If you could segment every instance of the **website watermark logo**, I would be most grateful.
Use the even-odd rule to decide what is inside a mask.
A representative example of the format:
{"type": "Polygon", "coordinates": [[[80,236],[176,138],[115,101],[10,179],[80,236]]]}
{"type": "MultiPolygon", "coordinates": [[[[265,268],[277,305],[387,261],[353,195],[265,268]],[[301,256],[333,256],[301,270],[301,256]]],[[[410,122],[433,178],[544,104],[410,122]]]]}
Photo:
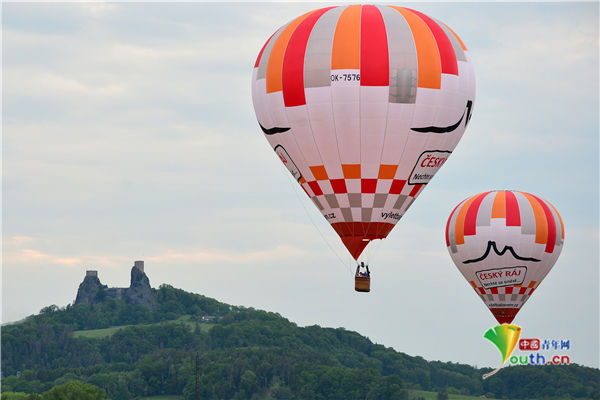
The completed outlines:
{"type": "Polygon", "coordinates": [[[527,353],[516,355],[512,355],[509,360],[510,365],[569,365],[571,361],[570,356],[564,353],[570,350],[571,344],[569,339],[545,339],[541,340],[537,338],[532,338],[528,339],[519,339],[519,350],[527,353]],[[559,352],[562,354],[555,354],[559,352]]]}
{"type": "Polygon", "coordinates": [[[502,324],[487,330],[483,337],[493,343],[499,351],[502,357],[502,362],[497,368],[489,373],[483,375],[483,380],[497,373],[505,364],[508,360],[510,366],[521,365],[569,365],[571,361],[569,356],[563,353],[570,350],[571,342],[567,339],[550,339],[526,338],[520,339],[521,327],[510,324],[502,324]],[[518,343],[519,352],[525,352],[524,354],[512,355],[518,343]],[[556,354],[557,350],[564,354],[556,354]]]}
{"type": "Polygon", "coordinates": [[[516,346],[520,337],[521,329],[519,326],[510,324],[503,324],[489,329],[485,332],[484,337],[495,345],[501,354],[502,358],[501,364],[494,370],[489,373],[483,375],[483,380],[493,375],[499,371],[510,357],[516,346]]]}

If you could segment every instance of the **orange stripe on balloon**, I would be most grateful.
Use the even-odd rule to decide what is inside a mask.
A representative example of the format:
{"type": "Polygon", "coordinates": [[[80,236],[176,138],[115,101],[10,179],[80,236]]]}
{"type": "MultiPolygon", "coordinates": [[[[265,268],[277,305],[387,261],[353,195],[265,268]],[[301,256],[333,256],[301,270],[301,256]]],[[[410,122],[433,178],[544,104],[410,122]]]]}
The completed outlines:
{"type": "Polygon", "coordinates": [[[456,38],[459,42],[463,50],[467,51],[467,49],[464,43],[458,35],[448,26],[442,22],[440,21],[436,21],[444,25],[456,38]]]}
{"type": "Polygon", "coordinates": [[[506,218],[506,196],[504,191],[499,191],[497,193],[492,206],[492,213],[491,218],[506,218]]]}
{"type": "Polygon", "coordinates": [[[457,58],[452,44],[446,33],[443,30],[438,24],[438,23],[426,15],[415,10],[409,9],[412,12],[421,18],[427,25],[434,36],[437,44],[437,48],[440,56],[442,73],[458,75],[458,69],[457,58]]]}
{"type": "Polygon", "coordinates": [[[417,53],[418,69],[418,87],[437,89],[441,89],[441,58],[435,38],[428,26],[422,19],[412,12],[405,8],[394,6],[388,6],[401,13],[407,22],[411,30],[415,44],[417,53]]]}
{"type": "Polygon", "coordinates": [[[398,165],[387,165],[381,164],[379,170],[378,179],[393,179],[395,176],[396,172],[398,168],[398,165]]]}
{"type": "Polygon", "coordinates": [[[555,212],[559,219],[561,227],[561,238],[564,239],[565,235],[564,224],[562,218],[555,207],[552,204],[548,202],[546,203],[549,204],[555,212]]]}
{"type": "Polygon", "coordinates": [[[547,242],[549,232],[548,229],[548,224],[545,213],[542,207],[536,199],[532,195],[523,192],[519,192],[527,198],[529,202],[532,207],[536,224],[536,236],[535,243],[542,244],[548,243],[547,242]]]}
{"type": "Polygon", "coordinates": [[[322,165],[318,165],[320,166],[311,166],[309,167],[312,173],[316,180],[328,180],[329,178],[326,171],[325,167],[322,165]]]}
{"type": "Polygon", "coordinates": [[[452,217],[456,211],[456,209],[462,204],[458,204],[453,210],[450,215],[447,221],[445,233],[445,237],[447,246],[448,248],[450,245],[449,234],[450,224],[452,217]]]}
{"type": "Polygon", "coordinates": [[[343,174],[345,179],[361,179],[361,165],[359,164],[342,164],[342,168],[343,174]]]}
{"type": "Polygon", "coordinates": [[[457,217],[455,224],[455,242],[457,245],[464,244],[464,238],[465,218],[468,210],[471,204],[478,196],[476,195],[466,200],[464,204],[458,212],[457,217]]]}
{"type": "Polygon", "coordinates": [[[286,49],[290,38],[297,26],[307,17],[315,11],[310,11],[292,21],[281,33],[275,42],[271,51],[267,66],[266,77],[266,89],[267,93],[282,91],[282,79],[283,61],[286,49]]]}
{"type": "Polygon", "coordinates": [[[332,48],[332,52],[331,69],[360,69],[360,29],[361,5],[350,5],[341,14],[338,20],[334,36],[332,48]]]}

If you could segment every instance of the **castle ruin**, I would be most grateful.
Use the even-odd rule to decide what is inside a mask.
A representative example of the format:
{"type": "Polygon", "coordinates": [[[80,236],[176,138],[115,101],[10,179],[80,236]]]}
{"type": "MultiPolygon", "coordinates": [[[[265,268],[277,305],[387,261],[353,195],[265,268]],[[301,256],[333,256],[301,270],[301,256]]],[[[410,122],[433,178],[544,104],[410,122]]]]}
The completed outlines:
{"type": "Polygon", "coordinates": [[[135,261],[134,265],[131,269],[131,279],[129,288],[110,288],[100,282],[97,270],[87,270],[84,280],[79,286],[76,299],[74,304],[85,303],[92,305],[100,303],[106,299],[125,300],[128,304],[145,306],[147,308],[154,309],[159,305],[155,291],[150,287],[149,280],[144,271],[144,261],[135,261]]]}

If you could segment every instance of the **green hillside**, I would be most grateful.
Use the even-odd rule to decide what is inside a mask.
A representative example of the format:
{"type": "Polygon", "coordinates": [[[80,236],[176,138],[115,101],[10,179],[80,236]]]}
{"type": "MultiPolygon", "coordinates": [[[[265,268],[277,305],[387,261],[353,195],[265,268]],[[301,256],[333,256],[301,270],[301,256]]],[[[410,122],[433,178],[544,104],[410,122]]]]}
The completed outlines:
{"type": "Polygon", "coordinates": [[[300,327],[277,314],[248,308],[230,306],[212,299],[163,285],[156,291],[159,307],[153,311],[109,298],[93,306],[84,303],[63,308],[51,306],[19,323],[2,327],[2,399],[9,397],[7,392],[38,393],[37,398],[50,399],[48,392],[62,390],[69,381],[80,381],[98,388],[110,399],[195,399],[196,387],[200,399],[434,399],[505,398],[518,399],[575,398],[600,399],[600,370],[575,365],[565,366],[533,366],[505,368],[485,382],[480,376],[489,370],[453,363],[429,362],[374,343],[357,333],[340,328],[300,327]]]}

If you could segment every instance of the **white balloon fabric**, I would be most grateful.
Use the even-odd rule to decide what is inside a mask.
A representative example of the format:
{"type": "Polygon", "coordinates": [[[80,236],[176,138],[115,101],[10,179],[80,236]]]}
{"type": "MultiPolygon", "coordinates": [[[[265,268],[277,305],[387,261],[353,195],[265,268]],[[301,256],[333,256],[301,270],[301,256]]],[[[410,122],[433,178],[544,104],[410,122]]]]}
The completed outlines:
{"type": "Polygon", "coordinates": [[[355,260],[371,240],[385,238],[423,189],[451,154],[464,132],[472,111],[475,94],[474,72],[464,43],[448,26],[415,10],[392,6],[351,5],[324,8],[306,13],[277,30],[262,48],[254,66],[252,81],[252,96],[257,119],[265,136],[281,160],[341,238],[355,260]]]}
{"type": "Polygon", "coordinates": [[[456,266],[490,310],[499,323],[511,323],[522,306],[530,297],[554,265],[561,252],[565,235],[563,222],[557,210],[548,202],[529,193],[514,191],[490,191],[473,196],[463,201],[452,212],[446,224],[446,243],[452,259],[456,266]]]}

